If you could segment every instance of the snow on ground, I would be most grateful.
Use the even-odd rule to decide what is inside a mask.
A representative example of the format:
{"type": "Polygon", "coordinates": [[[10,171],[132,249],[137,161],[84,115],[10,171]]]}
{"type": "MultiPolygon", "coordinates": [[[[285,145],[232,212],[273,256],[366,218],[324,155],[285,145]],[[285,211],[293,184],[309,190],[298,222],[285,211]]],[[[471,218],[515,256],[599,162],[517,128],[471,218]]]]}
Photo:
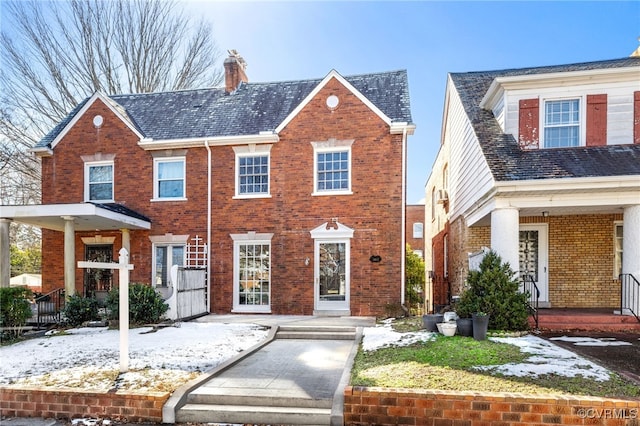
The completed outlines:
{"type": "MultiPolygon", "coordinates": [[[[524,352],[532,354],[524,363],[516,364],[508,364],[497,366],[477,366],[478,369],[498,372],[506,375],[521,376],[535,376],[547,374],[554,374],[569,377],[574,377],[580,375],[600,381],[609,380],[610,371],[569,351],[541,338],[531,335],[520,337],[492,337],[491,340],[518,346],[524,352]]],[[[391,322],[387,321],[375,327],[365,328],[362,345],[364,350],[371,351],[384,347],[397,346],[406,346],[419,341],[429,341],[437,334],[425,330],[409,333],[397,333],[391,327],[391,322]]]]}
{"type": "Polygon", "coordinates": [[[255,324],[228,324],[185,322],[176,326],[160,328],[156,331],[149,327],[131,329],[129,335],[129,372],[119,375],[119,331],[102,328],[81,328],[68,330],[62,334],[36,338],[0,348],[0,384],[15,384],[62,387],[79,387],[100,390],[108,390],[114,387],[131,390],[159,390],[170,391],[204,371],[211,369],[240,352],[265,339],[269,331],[255,324]]]}
{"type": "Polygon", "coordinates": [[[632,345],[632,343],[618,340],[614,338],[602,338],[580,337],[574,337],[563,336],[559,337],[553,337],[549,339],[555,341],[560,341],[573,342],[574,345],[579,346],[623,346],[632,345]]]}

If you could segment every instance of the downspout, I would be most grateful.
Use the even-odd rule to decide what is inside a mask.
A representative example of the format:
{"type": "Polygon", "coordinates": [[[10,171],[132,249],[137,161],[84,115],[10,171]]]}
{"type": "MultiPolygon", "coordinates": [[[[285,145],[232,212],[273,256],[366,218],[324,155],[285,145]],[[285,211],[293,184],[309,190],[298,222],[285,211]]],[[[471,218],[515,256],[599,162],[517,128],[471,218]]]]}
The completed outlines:
{"type": "Polygon", "coordinates": [[[407,139],[407,128],[406,125],[403,129],[402,138],[402,197],[401,236],[401,304],[404,305],[405,301],[405,278],[406,274],[405,270],[406,266],[406,155],[407,151],[406,147],[407,139]]]}
{"type": "Polygon", "coordinates": [[[207,264],[206,268],[207,282],[208,289],[207,290],[207,311],[211,314],[211,296],[212,288],[211,265],[211,227],[212,221],[211,217],[212,195],[212,180],[211,175],[212,169],[211,150],[207,139],[204,143],[207,150],[207,164],[208,168],[207,175],[207,264]]]}

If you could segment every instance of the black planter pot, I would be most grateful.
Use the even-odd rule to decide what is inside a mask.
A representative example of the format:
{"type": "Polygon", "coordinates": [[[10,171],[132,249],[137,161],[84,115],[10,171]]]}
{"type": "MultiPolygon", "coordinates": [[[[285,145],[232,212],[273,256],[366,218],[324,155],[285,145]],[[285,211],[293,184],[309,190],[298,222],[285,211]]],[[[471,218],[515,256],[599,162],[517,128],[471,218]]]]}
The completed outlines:
{"type": "Polygon", "coordinates": [[[473,336],[475,340],[486,340],[489,320],[489,315],[480,315],[472,314],[473,330],[473,336]]]}
{"type": "Polygon", "coordinates": [[[459,318],[456,320],[457,326],[457,331],[458,335],[466,337],[470,337],[473,336],[473,325],[472,318],[459,318]]]}
{"type": "Polygon", "coordinates": [[[423,325],[426,330],[429,331],[437,332],[437,325],[435,324],[443,322],[444,316],[443,314],[426,314],[422,316],[423,320],[423,325]]]}

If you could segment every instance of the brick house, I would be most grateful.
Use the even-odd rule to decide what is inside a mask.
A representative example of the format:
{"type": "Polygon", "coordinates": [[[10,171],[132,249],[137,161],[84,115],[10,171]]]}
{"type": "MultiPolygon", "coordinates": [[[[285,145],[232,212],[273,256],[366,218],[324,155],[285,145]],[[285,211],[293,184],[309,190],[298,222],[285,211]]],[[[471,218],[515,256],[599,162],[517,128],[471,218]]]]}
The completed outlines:
{"type": "Polygon", "coordinates": [[[531,276],[540,290],[540,306],[558,308],[621,308],[621,302],[640,313],[640,292],[633,279],[640,279],[640,56],[621,59],[566,65],[481,72],[450,73],[447,82],[440,149],[426,186],[425,237],[427,267],[434,278],[430,306],[447,303],[448,297],[461,293],[469,267],[469,255],[485,247],[495,249],[521,276],[531,276]],[[452,289],[447,297],[447,285],[452,289]]]}
{"type": "Polygon", "coordinates": [[[148,283],[160,289],[172,286],[170,267],[186,263],[190,244],[197,242],[204,252],[210,313],[271,313],[275,314],[382,315],[386,304],[403,302],[405,163],[407,136],[413,133],[406,71],[398,71],[343,77],[334,70],[321,79],[264,83],[248,83],[243,59],[235,54],[225,60],[225,87],[171,92],[107,96],[98,92],[80,104],[33,149],[42,159],[42,206],[2,206],[2,235],[11,220],[43,227],[43,291],[61,288],[86,294],[104,281],[114,285],[118,277],[92,277],[75,266],[78,260],[115,260],[121,247],[128,248],[133,269],[130,281],[148,283]]]}
{"type": "Polygon", "coordinates": [[[406,206],[406,231],[405,238],[406,242],[412,249],[416,253],[424,259],[424,204],[410,204],[406,206]]]}

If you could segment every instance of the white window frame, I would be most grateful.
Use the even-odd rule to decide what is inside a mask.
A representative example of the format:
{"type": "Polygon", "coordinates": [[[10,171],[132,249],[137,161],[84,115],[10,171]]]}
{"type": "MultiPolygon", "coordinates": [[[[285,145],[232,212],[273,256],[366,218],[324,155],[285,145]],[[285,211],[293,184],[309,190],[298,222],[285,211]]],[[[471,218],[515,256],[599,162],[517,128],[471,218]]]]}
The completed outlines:
{"type": "Polygon", "coordinates": [[[311,142],[313,149],[313,163],[314,167],[313,172],[313,189],[312,196],[352,195],[352,146],[355,140],[342,140],[331,139],[321,142],[311,142]],[[318,164],[317,159],[319,153],[334,153],[337,152],[347,152],[348,172],[348,189],[330,190],[318,190],[318,164]]]}
{"type": "Polygon", "coordinates": [[[421,222],[417,222],[413,223],[413,238],[416,239],[422,239],[424,234],[424,224],[421,222]]]}
{"type": "Polygon", "coordinates": [[[247,313],[271,313],[272,293],[273,285],[271,272],[273,263],[273,255],[271,242],[273,235],[272,233],[262,233],[251,232],[244,234],[230,234],[233,241],[233,305],[232,312],[247,313]],[[269,305],[241,305],[239,289],[240,285],[240,246],[249,244],[269,245],[269,274],[268,278],[269,284],[269,290],[268,294],[269,300],[269,305]]]}
{"type": "Polygon", "coordinates": [[[539,115],[539,137],[541,141],[540,146],[546,149],[554,149],[573,148],[583,146],[585,146],[586,136],[586,104],[584,96],[568,96],[564,97],[542,98],[541,101],[539,115]],[[573,101],[578,100],[579,115],[578,132],[578,143],[576,146],[562,147],[548,147],[545,139],[546,121],[546,105],[550,102],[573,101]]]}
{"type": "Polygon", "coordinates": [[[613,253],[614,257],[613,272],[613,279],[619,279],[619,275],[622,273],[623,251],[623,242],[624,234],[623,221],[614,221],[613,232],[613,253]],[[618,237],[617,232],[618,227],[622,228],[623,237],[618,237]],[[618,240],[620,241],[618,246],[618,240]]]}
{"type": "MultiPolygon", "coordinates": [[[[159,247],[168,247],[170,252],[173,247],[183,247],[183,257],[182,266],[186,265],[186,254],[189,235],[182,235],[164,234],[166,235],[150,236],[149,238],[152,244],[152,286],[155,288],[165,288],[162,286],[158,286],[156,280],[156,275],[157,271],[156,264],[156,249],[159,247]]],[[[167,263],[167,285],[174,285],[177,283],[171,283],[171,272],[169,264],[167,263]]],[[[171,256],[167,256],[167,261],[172,258],[171,256]]]]}
{"type": "Polygon", "coordinates": [[[270,163],[271,157],[270,152],[273,145],[269,144],[259,145],[252,144],[247,146],[234,146],[233,149],[235,153],[235,192],[234,199],[270,198],[272,197],[270,193],[271,187],[270,183],[271,179],[271,167],[270,163]],[[247,157],[261,157],[263,156],[267,156],[268,178],[266,193],[240,193],[240,158],[247,157]]]}
{"type": "Polygon", "coordinates": [[[187,183],[186,176],[187,172],[186,167],[186,158],[183,156],[179,156],[175,157],[162,157],[154,158],[153,163],[153,199],[150,201],[186,201],[186,189],[187,183]],[[159,181],[158,177],[159,171],[159,163],[170,163],[172,162],[181,162],[183,166],[183,174],[182,178],[183,182],[183,192],[182,196],[178,197],[161,197],[159,193],[159,181]]]}
{"type": "Polygon", "coordinates": [[[85,202],[106,203],[110,203],[114,202],[115,182],[115,174],[114,161],[110,160],[108,161],[93,161],[84,163],[84,198],[85,202]],[[91,183],[89,179],[90,173],[90,168],[99,166],[111,166],[112,173],[111,180],[111,199],[91,200],[90,197],[90,187],[91,183]]]}

